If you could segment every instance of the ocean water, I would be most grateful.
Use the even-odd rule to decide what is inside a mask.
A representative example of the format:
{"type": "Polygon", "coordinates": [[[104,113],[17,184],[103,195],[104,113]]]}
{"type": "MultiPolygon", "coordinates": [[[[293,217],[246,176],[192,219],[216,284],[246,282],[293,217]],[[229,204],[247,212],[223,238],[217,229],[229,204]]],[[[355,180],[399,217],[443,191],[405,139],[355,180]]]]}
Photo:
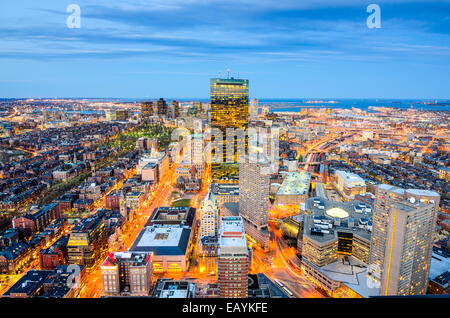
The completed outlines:
{"type": "Polygon", "coordinates": [[[259,99],[259,106],[268,106],[272,112],[297,112],[304,108],[315,108],[350,109],[354,107],[363,110],[369,110],[369,107],[390,107],[402,109],[408,109],[412,108],[416,110],[431,111],[450,111],[450,100],[397,100],[375,99],[319,99],[300,99],[296,100],[290,99],[259,99]]]}

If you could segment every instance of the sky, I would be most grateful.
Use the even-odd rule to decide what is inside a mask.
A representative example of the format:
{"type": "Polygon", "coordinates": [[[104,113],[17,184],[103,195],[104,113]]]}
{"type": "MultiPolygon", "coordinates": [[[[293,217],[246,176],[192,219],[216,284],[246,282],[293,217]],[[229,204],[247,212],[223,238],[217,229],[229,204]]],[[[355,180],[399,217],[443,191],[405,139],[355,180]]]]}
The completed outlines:
{"type": "Polygon", "coordinates": [[[210,93],[209,79],[213,77],[226,77],[229,68],[230,76],[249,79],[250,98],[359,98],[450,99],[450,0],[209,0],[18,0],[12,1],[0,0],[0,98],[80,97],[155,98],[208,98],[210,93]],[[366,22],[368,17],[367,6],[372,3],[378,4],[381,10],[381,28],[368,28],[366,22]],[[65,11],[70,4],[77,4],[81,10],[81,28],[68,28],[66,22],[71,13],[65,11]]]}

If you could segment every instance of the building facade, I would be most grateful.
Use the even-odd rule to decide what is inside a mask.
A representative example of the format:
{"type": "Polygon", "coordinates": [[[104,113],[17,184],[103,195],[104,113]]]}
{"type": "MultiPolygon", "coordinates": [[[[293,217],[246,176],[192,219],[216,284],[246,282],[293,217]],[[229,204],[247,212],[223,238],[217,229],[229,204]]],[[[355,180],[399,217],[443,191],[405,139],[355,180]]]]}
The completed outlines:
{"type": "Polygon", "coordinates": [[[117,252],[113,253],[109,253],[101,266],[104,295],[109,296],[117,296],[121,295],[136,296],[148,296],[150,292],[152,284],[152,280],[153,268],[152,264],[151,253],[140,253],[117,252]]]}
{"type": "Polygon", "coordinates": [[[239,215],[243,217],[246,233],[256,240],[257,244],[265,250],[269,250],[269,245],[270,239],[268,229],[269,207],[269,201],[270,179],[269,168],[267,164],[245,162],[239,164],[239,215]]]}
{"type": "Polygon", "coordinates": [[[218,279],[219,297],[226,298],[247,298],[248,294],[248,280],[249,254],[248,248],[246,243],[244,226],[242,217],[222,217],[219,238],[218,263],[218,279]]]}
{"type": "Polygon", "coordinates": [[[237,183],[238,174],[237,155],[238,143],[245,143],[245,136],[236,137],[237,144],[235,145],[235,136],[227,132],[227,128],[240,129],[246,131],[248,127],[248,117],[249,113],[248,104],[248,80],[244,79],[236,79],[232,78],[228,79],[213,78],[210,82],[211,88],[211,127],[214,135],[215,129],[222,136],[214,136],[213,146],[212,148],[214,156],[212,162],[212,179],[218,182],[225,181],[237,183]],[[227,144],[233,160],[227,160],[227,144]],[[214,160],[215,157],[219,159],[214,160]]]}

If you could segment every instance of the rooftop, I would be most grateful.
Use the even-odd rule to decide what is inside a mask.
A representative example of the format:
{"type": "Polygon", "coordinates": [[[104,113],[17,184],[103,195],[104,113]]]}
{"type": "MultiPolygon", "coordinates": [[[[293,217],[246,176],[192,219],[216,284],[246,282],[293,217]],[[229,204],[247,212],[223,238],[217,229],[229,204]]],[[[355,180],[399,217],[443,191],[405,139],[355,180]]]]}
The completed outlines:
{"type": "Polygon", "coordinates": [[[222,247],[242,247],[247,246],[245,235],[245,231],[242,217],[236,216],[227,216],[221,218],[220,229],[220,234],[219,245],[222,247]]]}
{"type": "Polygon", "coordinates": [[[317,197],[306,199],[306,205],[307,209],[310,213],[306,219],[305,233],[319,242],[323,243],[336,238],[336,232],[350,232],[370,241],[371,234],[373,210],[370,205],[360,201],[354,200],[347,202],[339,202],[317,197]],[[311,228],[317,228],[317,231],[312,233],[309,232],[311,228]]]}
{"type": "Polygon", "coordinates": [[[305,195],[307,192],[310,184],[311,176],[311,172],[302,171],[300,172],[289,172],[286,176],[283,182],[278,190],[277,195],[305,195]]]}
{"type": "Polygon", "coordinates": [[[12,286],[8,290],[8,291],[3,294],[3,297],[9,297],[13,294],[25,294],[29,296],[33,295],[43,284],[47,278],[53,271],[41,270],[35,270],[33,269],[26,272],[24,276],[23,276],[12,286]]]}
{"type": "Polygon", "coordinates": [[[148,226],[142,230],[130,249],[133,252],[152,252],[156,255],[185,255],[188,245],[191,232],[190,228],[178,226],[168,226],[154,225],[152,226],[148,226]]]}
{"type": "Polygon", "coordinates": [[[347,183],[358,183],[365,184],[365,182],[359,175],[349,172],[341,170],[337,170],[336,173],[337,174],[341,176],[345,181],[347,183]]]}

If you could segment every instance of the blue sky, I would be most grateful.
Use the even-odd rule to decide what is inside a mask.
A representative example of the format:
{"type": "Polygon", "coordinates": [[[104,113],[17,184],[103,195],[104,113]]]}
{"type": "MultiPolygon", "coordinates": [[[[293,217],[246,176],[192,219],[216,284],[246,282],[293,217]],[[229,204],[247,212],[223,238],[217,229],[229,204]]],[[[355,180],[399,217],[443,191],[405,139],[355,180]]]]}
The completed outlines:
{"type": "Polygon", "coordinates": [[[0,2],[0,97],[113,97],[136,98],[207,98],[209,94],[209,78],[225,75],[228,67],[232,75],[250,79],[250,97],[263,98],[402,98],[450,99],[450,0],[370,0],[147,0],[53,0],[17,0],[0,2]],[[381,6],[381,29],[370,29],[365,25],[368,14],[365,9],[371,2],[381,6]],[[73,2],[81,7],[81,29],[68,29],[66,7],[73,2]]]}

